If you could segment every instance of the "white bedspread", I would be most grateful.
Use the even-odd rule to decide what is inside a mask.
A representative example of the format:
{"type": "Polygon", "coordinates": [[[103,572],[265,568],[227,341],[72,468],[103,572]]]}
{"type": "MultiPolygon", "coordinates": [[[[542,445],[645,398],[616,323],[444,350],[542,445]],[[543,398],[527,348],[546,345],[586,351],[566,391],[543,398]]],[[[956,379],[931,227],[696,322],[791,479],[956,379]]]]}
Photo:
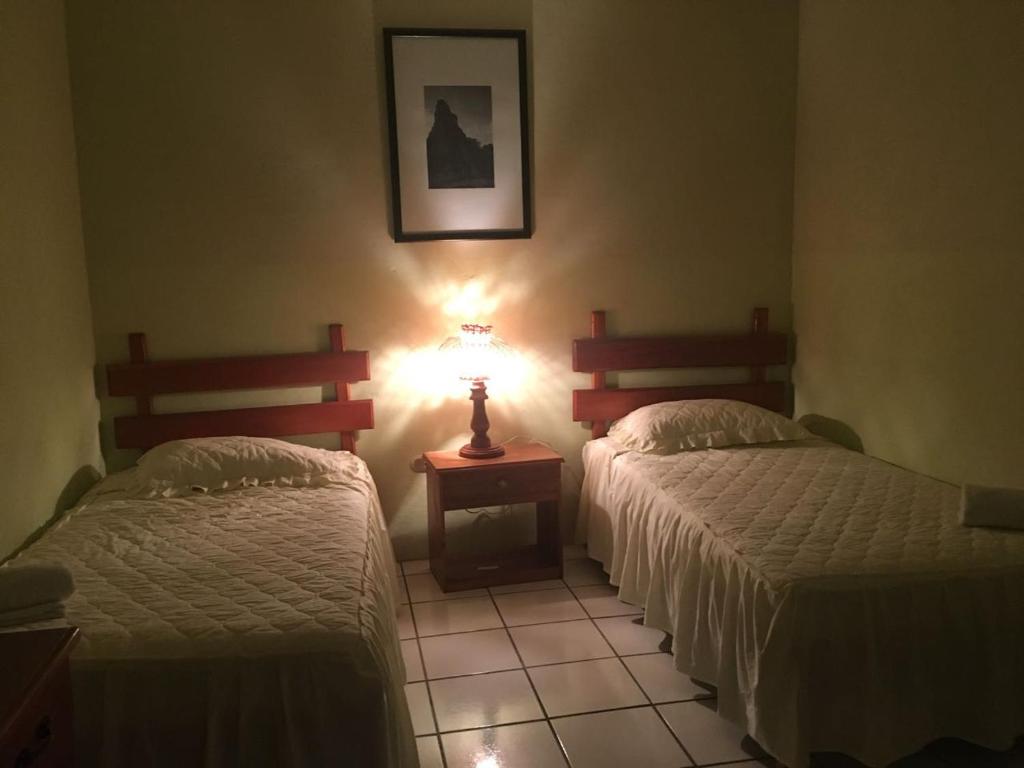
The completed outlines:
{"type": "Polygon", "coordinates": [[[686,452],[665,457],[625,452],[608,438],[589,442],[584,450],[586,474],[581,507],[582,528],[591,556],[601,560],[625,600],[646,605],[646,623],[672,634],[677,668],[719,686],[719,713],[739,725],[791,768],[806,766],[811,751],[842,751],[872,766],[882,766],[942,736],[956,736],[996,749],[1007,749],[1024,730],[1024,533],[959,526],[957,488],[819,440],[686,452]]]}
{"type": "Polygon", "coordinates": [[[70,566],[78,589],[67,603],[67,622],[81,627],[82,639],[72,657],[78,766],[416,766],[415,744],[404,698],[404,672],[395,627],[395,564],[375,488],[363,463],[355,457],[352,481],[324,488],[248,488],[180,499],[126,499],[124,477],[113,476],[15,562],[58,561],[70,566]]]}

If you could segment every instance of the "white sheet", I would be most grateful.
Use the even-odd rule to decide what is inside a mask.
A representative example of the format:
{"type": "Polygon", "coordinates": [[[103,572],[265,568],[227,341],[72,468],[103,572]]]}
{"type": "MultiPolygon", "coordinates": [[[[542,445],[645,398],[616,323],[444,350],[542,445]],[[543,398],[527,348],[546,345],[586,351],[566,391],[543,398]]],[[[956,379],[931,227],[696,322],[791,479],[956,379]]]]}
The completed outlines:
{"type": "Polygon", "coordinates": [[[86,766],[310,766],[343,765],[402,767],[418,765],[404,694],[404,669],[397,639],[395,565],[377,494],[365,465],[353,456],[355,481],[324,488],[245,488],[201,496],[145,500],[126,498],[128,475],[113,476],[14,563],[59,561],[71,568],[78,589],[67,602],[67,621],[82,628],[82,639],[72,657],[76,723],[76,764],[86,766]]]}
{"type": "Polygon", "coordinates": [[[591,556],[601,560],[625,600],[646,605],[646,623],[672,634],[677,668],[719,686],[719,713],[738,724],[791,768],[805,767],[811,751],[842,751],[871,766],[883,766],[941,736],[956,736],[996,749],[1007,749],[1024,728],[1024,533],[960,527],[957,488],[819,440],[686,452],[666,457],[625,452],[611,440],[589,442],[583,451],[586,470],[581,514],[591,556]]]}

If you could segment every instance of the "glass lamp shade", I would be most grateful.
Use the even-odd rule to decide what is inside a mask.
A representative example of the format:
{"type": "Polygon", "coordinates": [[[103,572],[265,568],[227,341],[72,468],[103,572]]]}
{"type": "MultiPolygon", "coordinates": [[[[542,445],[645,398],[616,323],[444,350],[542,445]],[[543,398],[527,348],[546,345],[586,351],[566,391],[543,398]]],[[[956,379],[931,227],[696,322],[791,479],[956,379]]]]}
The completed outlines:
{"type": "Polygon", "coordinates": [[[475,382],[486,381],[497,375],[511,354],[511,349],[503,340],[492,334],[492,325],[463,324],[458,336],[449,337],[440,347],[446,368],[454,375],[463,380],[475,382]]]}

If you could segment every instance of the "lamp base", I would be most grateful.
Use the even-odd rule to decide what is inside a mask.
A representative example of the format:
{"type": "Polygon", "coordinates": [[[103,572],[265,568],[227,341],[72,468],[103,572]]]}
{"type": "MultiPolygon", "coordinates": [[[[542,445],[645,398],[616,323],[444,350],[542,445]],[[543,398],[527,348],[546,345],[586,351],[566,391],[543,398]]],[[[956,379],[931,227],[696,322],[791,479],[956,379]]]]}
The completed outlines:
{"type": "Polygon", "coordinates": [[[496,458],[505,454],[504,446],[492,444],[487,434],[490,425],[486,413],[485,402],[488,398],[486,392],[486,385],[482,379],[477,379],[472,382],[470,399],[473,403],[473,413],[471,424],[473,435],[471,442],[460,448],[459,455],[464,458],[477,459],[485,459],[496,458]]]}
{"type": "Polygon", "coordinates": [[[465,444],[459,451],[459,455],[464,458],[477,459],[487,459],[500,457],[505,454],[505,448],[500,445],[495,445],[485,448],[476,448],[470,444],[465,444]]]}

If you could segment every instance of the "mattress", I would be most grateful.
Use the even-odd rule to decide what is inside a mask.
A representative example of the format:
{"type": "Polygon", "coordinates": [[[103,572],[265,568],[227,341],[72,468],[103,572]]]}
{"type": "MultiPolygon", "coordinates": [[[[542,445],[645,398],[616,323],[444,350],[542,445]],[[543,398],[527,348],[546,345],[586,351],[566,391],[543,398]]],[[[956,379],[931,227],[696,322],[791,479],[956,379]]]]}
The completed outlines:
{"type": "Polygon", "coordinates": [[[323,487],[252,487],[203,495],[154,499],[129,498],[130,476],[123,473],[109,478],[14,563],[62,562],[72,570],[78,588],[66,604],[67,622],[81,628],[82,638],[72,658],[76,724],[76,764],[111,766],[414,766],[418,763],[403,690],[404,676],[395,623],[396,569],[377,494],[364,463],[354,457],[351,479],[323,487]]]}
{"type": "Polygon", "coordinates": [[[820,440],[690,451],[662,457],[628,452],[608,437],[586,444],[580,532],[591,556],[602,562],[625,600],[646,605],[645,623],[672,634],[677,669],[719,686],[719,713],[741,726],[790,768],[806,767],[810,752],[839,750],[873,766],[883,766],[939,737],[956,736],[996,749],[1007,749],[1024,726],[1024,532],[962,527],[958,521],[957,488],[820,440]]]}

